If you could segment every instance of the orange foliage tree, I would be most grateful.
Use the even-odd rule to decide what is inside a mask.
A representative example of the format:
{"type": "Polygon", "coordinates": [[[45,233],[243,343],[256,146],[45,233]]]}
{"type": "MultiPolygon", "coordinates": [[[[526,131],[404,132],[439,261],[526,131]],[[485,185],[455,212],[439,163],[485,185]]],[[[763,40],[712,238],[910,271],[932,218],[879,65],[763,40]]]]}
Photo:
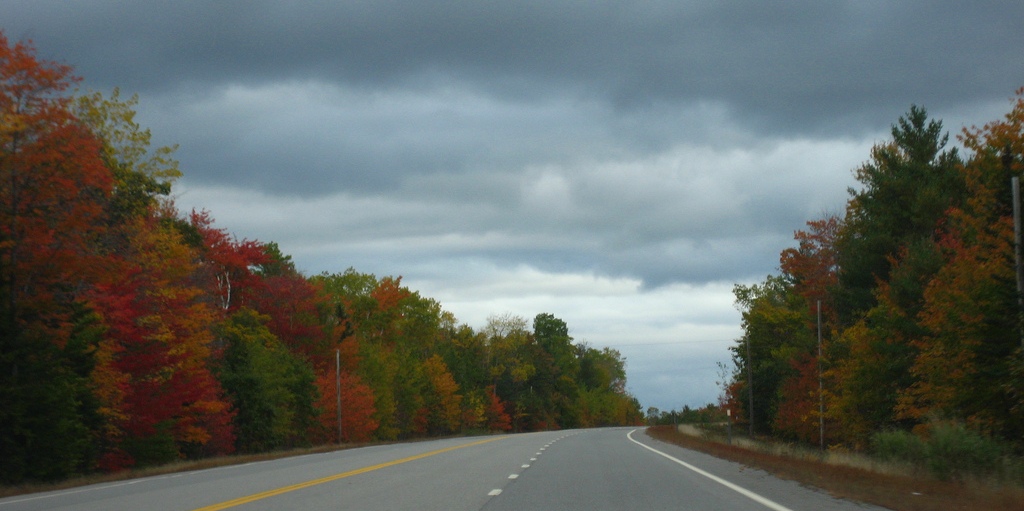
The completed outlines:
{"type": "Polygon", "coordinates": [[[320,397],[317,404],[321,429],[321,441],[367,442],[371,439],[379,424],[375,418],[374,395],[372,389],[363,383],[357,374],[343,370],[340,377],[341,399],[341,415],[342,439],[337,438],[337,394],[338,378],[332,370],[319,375],[317,381],[320,397]]]}
{"type": "Polygon", "coordinates": [[[820,434],[819,409],[818,365],[816,358],[806,353],[789,360],[794,374],[782,382],[780,390],[780,403],[774,420],[773,429],[781,435],[809,443],[818,443],[820,434]]]}
{"type": "Polygon", "coordinates": [[[1020,156],[1024,151],[1024,89],[1020,89],[1012,111],[1002,121],[990,123],[983,128],[965,130],[962,141],[974,153],[964,168],[971,195],[964,206],[953,210],[939,243],[945,262],[925,291],[925,306],[920,314],[920,322],[929,332],[914,342],[919,354],[910,370],[917,381],[901,395],[900,412],[906,417],[921,420],[929,415],[965,421],[981,429],[1018,439],[1024,431],[1021,391],[1008,384],[1015,369],[1021,362],[1020,311],[1018,307],[1013,274],[1013,223],[1009,189],[1010,177],[1022,173],[1020,156]]]}
{"type": "Polygon", "coordinates": [[[102,404],[101,412],[108,424],[105,440],[108,450],[102,463],[106,469],[117,469],[119,464],[149,464],[169,461],[185,454],[222,454],[233,451],[233,434],[230,424],[231,416],[219,385],[210,372],[207,363],[211,356],[212,335],[210,329],[217,315],[206,301],[202,290],[191,284],[196,268],[194,249],[183,243],[180,235],[171,225],[152,220],[139,220],[132,239],[131,252],[122,263],[121,278],[116,282],[98,285],[90,297],[90,303],[99,315],[106,330],[98,347],[98,362],[93,381],[102,404]]]}
{"type": "Polygon", "coordinates": [[[488,403],[485,411],[488,429],[492,431],[508,431],[512,429],[512,424],[511,417],[506,409],[506,406],[498,396],[493,385],[487,388],[488,403]]]}
{"type": "Polygon", "coordinates": [[[291,351],[301,356],[318,372],[333,366],[335,341],[343,335],[345,326],[334,318],[328,298],[320,285],[306,278],[296,270],[289,257],[282,255],[274,242],[263,246],[268,261],[254,268],[260,285],[239,290],[244,302],[269,318],[267,326],[291,351]]]}
{"type": "Polygon", "coordinates": [[[192,211],[189,218],[192,226],[198,233],[202,240],[202,257],[204,261],[203,269],[208,274],[207,281],[210,295],[216,297],[217,305],[226,313],[246,304],[236,296],[244,289],[252,290],[262,286],[262,282],[254,272],[255,266],[271,262],[261,243],[250,240],[238,240],[225,230],[213,228],[213,220],[208,211],[192,211]]]}
{"type": "Polygon", "coordinates": [[[462,421],[462,397],[459,393],[459,388],[440,355],[435,354],[424,362],[423,366],[427,382],[428,394],[425,399],[425,406],[428,411],[428,433],[433,434],[450,434],[458,431],[462,421]]]}

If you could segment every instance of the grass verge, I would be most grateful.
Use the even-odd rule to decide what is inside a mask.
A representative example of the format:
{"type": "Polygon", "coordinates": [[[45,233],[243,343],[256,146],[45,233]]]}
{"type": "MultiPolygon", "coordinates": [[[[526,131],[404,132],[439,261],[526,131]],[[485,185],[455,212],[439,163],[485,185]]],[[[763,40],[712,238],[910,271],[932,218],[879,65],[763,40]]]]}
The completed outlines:
{"type": "Polygon", "coordinates": [[[916,511],[949,510],[1024,511],[1024,488],[995,485],[972,481],[946,482],[928,477],[919,477],[881,472],[869,469],[829,463],[804,457],[794,457],[770,453],[737,445],[729,445],[704,438],[682,433],[672,426],[655,426],[647,429],[647,434],[656,439],[767,471],[779,477],[822,489],[839,498],[868,503],[898,511],[916,511]]]}

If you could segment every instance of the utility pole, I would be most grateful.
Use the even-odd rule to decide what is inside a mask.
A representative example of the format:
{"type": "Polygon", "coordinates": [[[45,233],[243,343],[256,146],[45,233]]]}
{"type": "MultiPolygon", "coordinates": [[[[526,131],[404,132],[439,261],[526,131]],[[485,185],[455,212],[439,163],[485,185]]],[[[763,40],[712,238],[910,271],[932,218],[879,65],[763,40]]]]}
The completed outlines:
{"type": "Polygon", "coordinates": [[[341,444],[343,439],[342,432],[342,421],[341,398],[340,366],[340,349],[336,349],[336,409],[337,421],[338,443],[341,444]]]}
{"type": "Polygon", "coordinates": [[[749,335],[746,338],[746,347],[748,375],[748,385],[749,405],[748,410],[749,432],[750,439],[754,437],[754,411],[753,388],[753,382],[752,363],[750,347],[750,340],[749,335]]]}
{"type": "MultiPolygon", "coordinates": [[[[1010,185],[1014,201],[1014,266],[1017,271],[1017,326],[1020,332],[1021,342],[1021,348],[1024,349],[1024,265],[1021,261],[1021,188],[1020,177],[1015,175],[1010,178],[1010,185]]],[[[1014,171],[1014,154],[1009,142],[1002,147],[1002,169],[1011,175],[1014,171]]]]}
{"type": "Polygon", "coordinates": [[[1024,314],[1024,266],[1022,254],[1022,239],[1021,216],[1020,189],[1019,180],[1019,176],[1013,176],[1011,182],[1013,197],[1014,230],[1015,250],[1015,263],[1018,304],[1018,321],[1022,348],[1024,348],[1024,321],[1022,321],[1022,314],[1024,314]]]}
{"type": "Polygon", "coordinates": [[[821,299],[817,300],[817,330],[818,352],[817,363],[818,369],[819,391],[819,433],[820,447],[821,451],[825,451],[824,430],[824,404],[823,395],[822,358],[822,330],[821,307],[821,299]]]}

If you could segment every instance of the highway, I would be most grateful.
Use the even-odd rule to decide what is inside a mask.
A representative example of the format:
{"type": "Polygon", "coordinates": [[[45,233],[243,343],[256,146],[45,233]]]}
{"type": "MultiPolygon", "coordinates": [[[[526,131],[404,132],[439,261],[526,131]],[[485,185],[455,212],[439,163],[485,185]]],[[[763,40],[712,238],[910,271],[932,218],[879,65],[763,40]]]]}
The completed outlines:
{"type": "Polygon", "coordinates": [[[653,440],[637,428],[607,428],[436,440],[368,447],[159,476],[0,499],[0,511],[60,510],[81,511],[151,510],[155,511],[378,510],[487,510],[633,510],[652,509],[757,511],[768,510],[860,511],[881,509],[836,499],[793,482],[780,480],[760,471],[653,440]]]}

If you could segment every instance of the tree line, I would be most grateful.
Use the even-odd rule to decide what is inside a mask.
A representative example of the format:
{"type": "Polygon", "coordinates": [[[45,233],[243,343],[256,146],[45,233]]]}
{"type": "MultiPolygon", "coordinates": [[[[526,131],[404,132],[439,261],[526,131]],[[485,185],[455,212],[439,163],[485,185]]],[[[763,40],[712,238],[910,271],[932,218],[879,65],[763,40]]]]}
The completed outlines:
{"type": "Polygon", "coordinates": [[[530,323],[518,316],[493,316],[480,331],[460,323],[437,302],[403,286],[400,277],[378,277],[351,270],[306,277],[276,243],[240,239],[216,225],[207,211],[178,212],[170,192],[180,174],[173,147],[150,148],[150,132],[134,121],[136,97],[77,93],[71,67],[39,59],[30,44],[12,43],[0,35],[0,482],[59,479],[70,475],[242,452],[254,452],[343,441],[358,442],[489,431],[517,431],[632,423],[642,420],[639,402],[625,391],[625,361],[617,351],[574,342],[564,321],[543,312],[530,323]]]}
{"type": "Polygon", "coordinates": [[[806,229],[795,231],[795,246],[781,251],[779,273],[767,276],[762,282],[734,287],[735,302],[742,315],[742,335],[731,348],[735,369],[725,389],[724,403],[757,434],[845,448],[869,449],[877,434],[899,430],[927,438],[934,427],[953,424],[1024,449],[1024,328],[1016,279],[1012,179],[1024,171],[1024,91],[1020,89],[1005,117],[980,127],[964,128],[957,138],[959,147],[952,146],[940,120],[930,119],[925,109],[914,105],[891,127],[891,139],[875,144],[867,161],[853,172],[860,186],[850,190],[845,212],[806,222],[806,229]]]}

